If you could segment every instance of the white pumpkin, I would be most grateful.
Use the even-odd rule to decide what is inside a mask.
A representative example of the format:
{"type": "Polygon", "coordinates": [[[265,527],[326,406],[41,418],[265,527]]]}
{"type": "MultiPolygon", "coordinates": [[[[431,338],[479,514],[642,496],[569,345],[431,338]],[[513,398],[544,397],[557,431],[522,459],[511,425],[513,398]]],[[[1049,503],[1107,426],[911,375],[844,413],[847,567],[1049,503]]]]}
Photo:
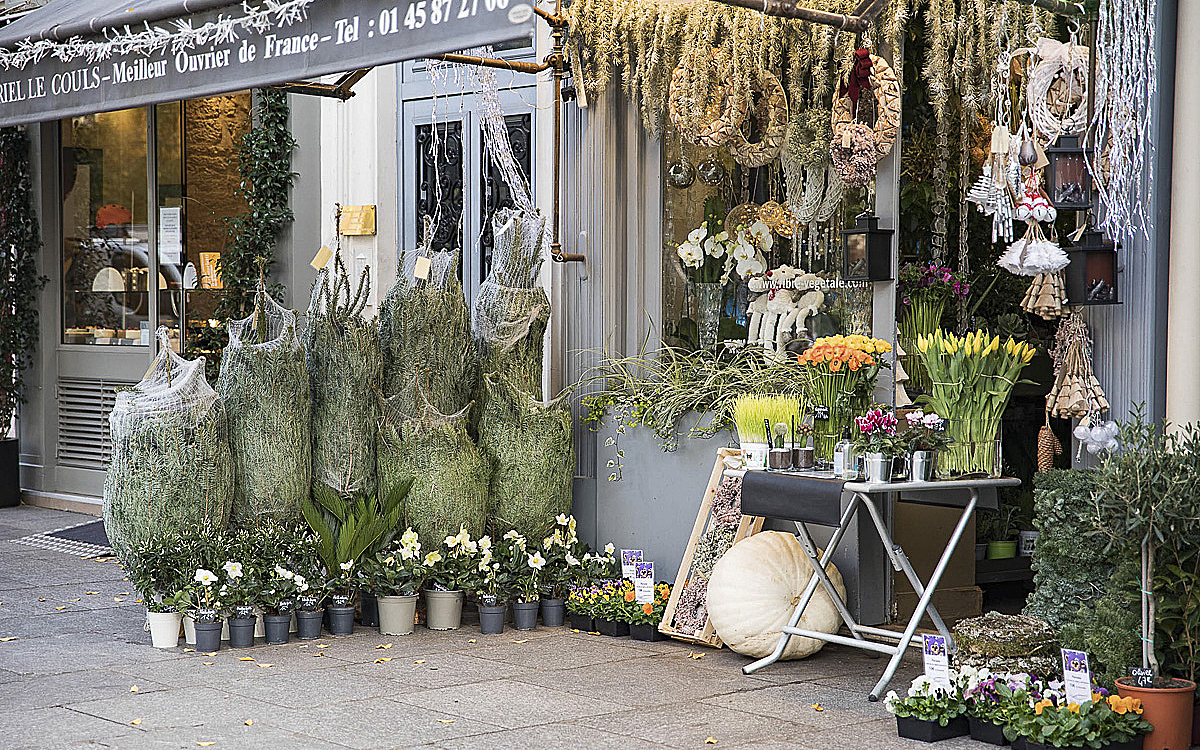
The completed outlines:
{"type": "MultiPolygon", "coordinates": [[[[812,568],[798,539],[792,533],[764,532],[739,541],[728,550],[715,566],[708,586],[707,605],[709,619],[722,641],[737,653],[757,658],[769,655],[777,645],[783,627],[788,623],[811,575],[812,568]]],[[[842,623],[831,597],[819,584],[800,621],[800,627],[822,633],[835,633],[842,623]]],[[[818,652],[825,642],[793,635],[781,659],[799,659],[818,652]]],[[[845,590],[840,572],[831,562],[825,571],[844,601],[845,590]]]]}

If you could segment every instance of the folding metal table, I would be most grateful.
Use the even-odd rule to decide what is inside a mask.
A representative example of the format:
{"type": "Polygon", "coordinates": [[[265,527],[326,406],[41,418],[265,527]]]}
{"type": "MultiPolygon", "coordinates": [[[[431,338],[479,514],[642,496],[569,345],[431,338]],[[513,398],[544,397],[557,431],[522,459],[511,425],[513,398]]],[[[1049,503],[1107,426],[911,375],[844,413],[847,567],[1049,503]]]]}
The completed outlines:
{"type": "MultiPolygon", "coordinates": [[[[931,600],[946,567],[977,507],[996,507],[995,489],[1002,486],[1017,486],[1021,481],[1015,478],[982,478],[943,481],[875,483],[852,481],[843,483],[837,496],[849,492],[850,498],[835,525],[827,509],[805,512],[803,495],[795,498],[796,511],[771,511],[765,514],[795,521],[800,541],[813,569],[813,573],[773,653],[744,667],[742,673],[749,674],[778,661],[792,636],[807,637],[891,655],[890,660],[882,676],[869,695],[870,701],[877,701],[892,678],[923,617],[927,614],[937,629],[945,638],[950,654],[954,649],[953,639],[931,600]],[[915,608],[902,633],[857,623],[827,576],[825,568],[860,508],[867,509],[895,571],[904,573],[919,598],[915,608]],[[961,515],[928,581],[921,582],[903,549],[893,539],[889,523],[897,497],[900,501],[962,509],[961,515]],[[800,628],[798,624],[818,585],[825,589],[851,635],[828,634],[800,628]],[[807,522],[836,527],[824,551],[820,553],[807,527],[807,522]],[[981,503],[981,490],[985,491],[985,501],[981,503]]],[[[743,481],[743,512],[764,515],[746,508],[746,482],[754,472],[747,472],[743,481]]],[[[781,478],[789,475],[774,473],[781,478]]]]}

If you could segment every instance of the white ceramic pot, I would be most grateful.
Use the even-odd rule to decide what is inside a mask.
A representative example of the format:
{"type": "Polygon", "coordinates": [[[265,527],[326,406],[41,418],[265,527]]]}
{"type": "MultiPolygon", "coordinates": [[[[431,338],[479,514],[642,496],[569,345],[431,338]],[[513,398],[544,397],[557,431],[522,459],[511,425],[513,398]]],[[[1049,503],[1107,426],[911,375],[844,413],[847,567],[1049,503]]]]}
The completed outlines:
{"type": "Polygon", "coordinates": [[[194,646],[196,642],[194,619],[189,615],[182,615],[182,623],[184,632],[185,642],[188,645],[194,646]]]}
{"type": "Polygon", "coordinates": [[[767,466],[768,456],[770,449],[770,445],[765,442],[742,442],[740,445],[745,463],[745,468],[749,470],[764,470],[767,466]]]}
{"type": "Polygon", "coordinates": [[[177,648],[180,633],[181,617],[180,612],[147,612],[149,622],[152,644],[156,648],[177,648]]]}
{"type": "Polygon", "coordinates": [[[432,630],[446,630],[457,629],[461,624],[461,618],[464,595],[463,591],[446,591],[426,590],[427,617],[426,622],[428,628],[432,630]]]}

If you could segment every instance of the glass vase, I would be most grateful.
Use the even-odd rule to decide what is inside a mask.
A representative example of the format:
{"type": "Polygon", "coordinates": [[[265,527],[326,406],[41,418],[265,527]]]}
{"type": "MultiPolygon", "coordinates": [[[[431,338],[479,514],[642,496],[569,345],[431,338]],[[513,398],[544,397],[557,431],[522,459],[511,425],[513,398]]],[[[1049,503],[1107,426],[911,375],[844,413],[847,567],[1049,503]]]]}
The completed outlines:
{"type": "Polygon", "coordinates": [[[1001,428],[999,419],[977,419],[948,420],[946,428],[947,436],[953,441],[938,453],[935,472],[938,478],[944,480],[977,477],[1000,477],[1002,472],[1001,428]]]}
{"type": "Polygon", "coordinates": [[[918,352],[917,346],[919,337],[929,335],[938,329],[948,300],[916,299],[904,309],[898,325],[898,336],[901,348],[906,352],[902,361],[909,378],[909,385],[923,393],[930,392],[932,385],[927,371],[918,352]]]}
{"type": "Polygon", "coordinates": [[[719,282],[693,282],[692,286],[697,305],[697,324],[699,336],[700,348],[705,351],[717,345],[723,298],[723,285],[719,282]]]}

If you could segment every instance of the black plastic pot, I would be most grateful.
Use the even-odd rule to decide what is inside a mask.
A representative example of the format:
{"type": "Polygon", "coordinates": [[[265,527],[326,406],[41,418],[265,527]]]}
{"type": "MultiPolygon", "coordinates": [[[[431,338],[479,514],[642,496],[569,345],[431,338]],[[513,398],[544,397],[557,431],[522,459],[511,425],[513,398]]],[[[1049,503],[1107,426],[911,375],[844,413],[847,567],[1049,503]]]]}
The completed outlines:
{"type": "Polygon", "coordinates": [[[355,606],[331,606],[326,608],[326,612],[328,619],[329,630],[331,634],[340,636],[351,635],[353,630],[355,611],[355,606]]]}
{"type": "Polygon", "coordinates": [[[1144,744],[1145,736],[1141,735],[1122,742],[1110,742],[1105,745],[1102,750],[1141,750],[1144,744]]]}
{"type": "Polygon", "coordinates": [[[361,604],[358,618],[361,625],[368,627],[379,627],[378,603],[376,595],[368,591],[361,591],[359,595],[361,604]]]}
{"type": "Polygon", "coordinates": [[[574,629],[586,632],[593,632],[596,630],[595,619],[579,613],[570,613],[569,618],[570,626],[574,629]]]}
{"type": "Polygon", "coordinates": [[[564,624],[565,614],[565,604],[563,599],[543,599],[541,602],[541,617],[543,626],[548,627],[560,627],[564,624]]]}
{"type": "Polygon", "coordinates": [[[1015,750],[1026,750],[1026,746],[1027,742],[1026,738],[1022,736],[1018,736],[1011,741],[1011,747],[1015,750]]]}
{"type": "Polygon", "coordinates": [[[602,635],[615,636],[617,637],[629,635],[629,624],[625,622],[609,620],[602,618],[596,618],[595,623],[596,628],[602,635]]]}
{"type": "Polygon", "coordinates": [[[897,729],[899,737],[927,742],[934,742],[967,735],[970,731],[968,722],[965,717],[959,717],[951,720],[944,726],[935,721],[928,721],[916,719],[909,717],[897,717],[897,729]]]}
{"type": "Polygon", "coordinates": [[[648,624],[629,624],[629,633],[632,638],[636,640],[653,642],[663,640],[665,637],[659,631],[656,625],[648,624]]]}
{"type": "MultiPolygon", "coordinates": [[[[198,652],[213,652],[218,650],[220,646],[223,623],[219,620],[215,622],[206,623],[194,622],[196,641],[195,647],[198,652]]],[[[253,630],[250,631],[252,636],[253,630]]]]}
{"type": "Polygon", "coordinates": [[[264,620],[266,643],[274,645],[284,644],[288,642],[290,634],[291,614],[284,614],[282,615],[264,615],[264,620]]]}
{"type": "Polygon", "coordinates": [[[533,602],[513,602],[513,611],[514,629],[524,631],[536,629],[540,602],[536,601],[533,602]]]}
{"type": "Polygon", "coordinates": [[[298,631],[297,635],[299,639],[306,640],[316,639],[320,637],[322,622],[324,614],[324,608],[315,610],[299,610],[296,612],[298,631]]]}
{"type": "Polygon", "coordinates": [[[254,645],[254,633],[256,622],[256,618],[252,617],[248,618],[238,618],[228,617],[229,641],[231,647],[239,648],[250,647],[254,645]]]}
{"type": "Polygon", "coordinates": [[[484,605],[478,605],[481,632],[484,634],[498,634],[503,632],[507,610],[507,605],[501,604],[492,606],[484,605]]]}
{"type": "Polygon", "coordinates": [[[997,724],[977,717],[968,717],[969,733],[972,739],[985,743],[1001,746],[1005,746],[1009,744],[1004,736],[1002,725],[997,724]]]}
{"type": "Polygon", "coordinates": [[[19,441],[13,437],[9,439],[0,440],[0,507],[10,507],[18,505],[21,499],[19,449],[19,441]]]}

